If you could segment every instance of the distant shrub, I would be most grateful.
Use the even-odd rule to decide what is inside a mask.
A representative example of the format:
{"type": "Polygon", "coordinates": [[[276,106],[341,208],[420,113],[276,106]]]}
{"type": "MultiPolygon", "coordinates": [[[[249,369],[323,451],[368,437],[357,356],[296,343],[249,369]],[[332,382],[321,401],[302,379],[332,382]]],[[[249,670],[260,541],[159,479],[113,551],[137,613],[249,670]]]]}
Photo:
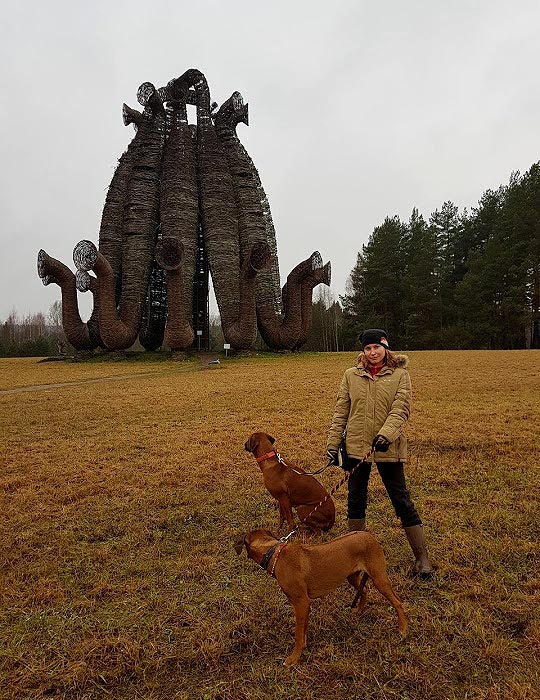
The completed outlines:
{"type": "Polygon", "coordinates": [[[12,341],[10,342],[0,341],[0,357],[41,357],[56,353],[56,344],[54,339],[42,336],[32,340],[12,341]]]}

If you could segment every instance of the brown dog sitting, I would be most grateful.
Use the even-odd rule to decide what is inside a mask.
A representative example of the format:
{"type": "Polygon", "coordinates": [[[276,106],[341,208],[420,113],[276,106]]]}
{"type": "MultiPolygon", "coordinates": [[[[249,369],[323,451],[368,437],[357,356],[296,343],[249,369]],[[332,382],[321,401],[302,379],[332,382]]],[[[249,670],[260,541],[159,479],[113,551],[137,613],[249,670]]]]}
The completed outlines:
{"type": "Polygon", "coordinates": [[[263,475],[264,484],[270,493],[279,502],[279,512],[278,533],[285,520],[290,530],[294,529],[295,523],[292,509],[295,508],[300,521],[315,532],[326,531],[332,527],[335,521],[335,509],[334,502],[320,483],[312,476],[299,467],[284,462],[272,447],[275,441],[273,437],[263,432],[257,432],[252,434],[245,444],[245,450],[252,453],[258,462],[263,475]],[[328,498],[322,506],[312,513],[315,507],[328,496],[328,498]]]}
{"type": "Polygon", "coordinates": [[[293,607],[296,621],[294,650],[283,662],[288,666],[296,664],[307,643],[308,619],[311,601],[330,593],[346,579],[358,590],[351,607],[360,611],[365,607],[367,594],[365,586],[369,577],[381,594],[386,597],[397,612],[399,631],[404,638],[408,630],[408,622],[401,601],[393,590],[387,575],[385,559],[382,547],[372,535],[364,531],[351,532],[324,543],[316,545],[308,545],[295,542],[289,543],[278,540],[268,530],[258,529],[248,533],[234,547],[239,555],[245,545],[249,557],[274,576],[293,607]]]}

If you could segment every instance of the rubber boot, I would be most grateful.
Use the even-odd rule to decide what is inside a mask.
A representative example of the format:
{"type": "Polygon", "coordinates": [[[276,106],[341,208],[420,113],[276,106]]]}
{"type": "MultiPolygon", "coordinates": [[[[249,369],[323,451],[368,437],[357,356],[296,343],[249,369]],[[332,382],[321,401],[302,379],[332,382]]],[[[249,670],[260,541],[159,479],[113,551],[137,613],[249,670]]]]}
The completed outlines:
{"type": "Polygon", "coordinates": [[[423,525],[414,525],[416,526],[405,527],[404,530],[409,543],[415,557],[415,562],[411,571],[411,576],[423,579],[430,579],[433,574],[433,569],[429,560],[423,529],[423,525]]]}
{"type": "Polygon", "coordinates": [[[366,529],[365,525],[366,519],[362,518],[360,519],[348,519],[348,531],[363,531],[366,529]]]}

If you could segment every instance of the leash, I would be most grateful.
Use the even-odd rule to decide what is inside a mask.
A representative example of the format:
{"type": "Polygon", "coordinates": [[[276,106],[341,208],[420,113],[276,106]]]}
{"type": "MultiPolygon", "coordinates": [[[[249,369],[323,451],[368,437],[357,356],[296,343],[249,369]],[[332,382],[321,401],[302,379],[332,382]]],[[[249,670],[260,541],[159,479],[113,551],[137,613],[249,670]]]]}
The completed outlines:
{"type": "Polygon", "coordinates": [[[315,471],[310,472],[303,470],[301,471],[286,463],[281,456],[279,452],[273,450],[261,456],[256,458],[257,464],[269,458],[276,457],[279,463],[283,464],[285,466],[295,473],[301,476],[306,475],[314,476],[324,472],[325,470],[333,464],[332,460],[329,460],[328,464],[321,468],[315,471]]]}
{"type": "Polygon", "coordinates": [[[375,452],[375,448],[373,446],[358,462],[355,467],[349,471],[346,471],[343,477],[313,509],[306,517],[302,519],[296,527],[288,534],[280,539],[279,542],[288,542],[289,539],[313,514],[315,512],[327,502],[330,497],[334,494],[348,481],[350,477],[359,467],[364,462],[366,462],[369,457],[375,452]]]}
{"type": "Polygon", "coordinates": [[[312,476],[320,474],[327,470],[331,466],[335,466],[333,464],[333,460],[329,460],[328,464],[315,471],[299,471],[290,465],[288,465],[284,462],[282,463],[290,469],[295,473],[301,476],[312,476]]]}

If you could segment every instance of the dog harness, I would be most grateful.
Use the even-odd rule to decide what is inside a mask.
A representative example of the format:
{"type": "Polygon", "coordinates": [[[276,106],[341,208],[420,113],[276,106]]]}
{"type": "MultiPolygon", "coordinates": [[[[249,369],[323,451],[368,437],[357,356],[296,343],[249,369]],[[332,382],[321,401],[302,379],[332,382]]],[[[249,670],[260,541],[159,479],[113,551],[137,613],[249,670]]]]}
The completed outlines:
{"type": "Polygon", "coordinates": [[[277,561],[280,555],[283,550],[288,544],[288,542],[284,542],[278,541],[276,544],[269,548],[261,560],[260,565],[267,572],[269,563],[277,548],[276,556],[271,570],[270,575],[274,577],[274,573],[277,561]]]}

